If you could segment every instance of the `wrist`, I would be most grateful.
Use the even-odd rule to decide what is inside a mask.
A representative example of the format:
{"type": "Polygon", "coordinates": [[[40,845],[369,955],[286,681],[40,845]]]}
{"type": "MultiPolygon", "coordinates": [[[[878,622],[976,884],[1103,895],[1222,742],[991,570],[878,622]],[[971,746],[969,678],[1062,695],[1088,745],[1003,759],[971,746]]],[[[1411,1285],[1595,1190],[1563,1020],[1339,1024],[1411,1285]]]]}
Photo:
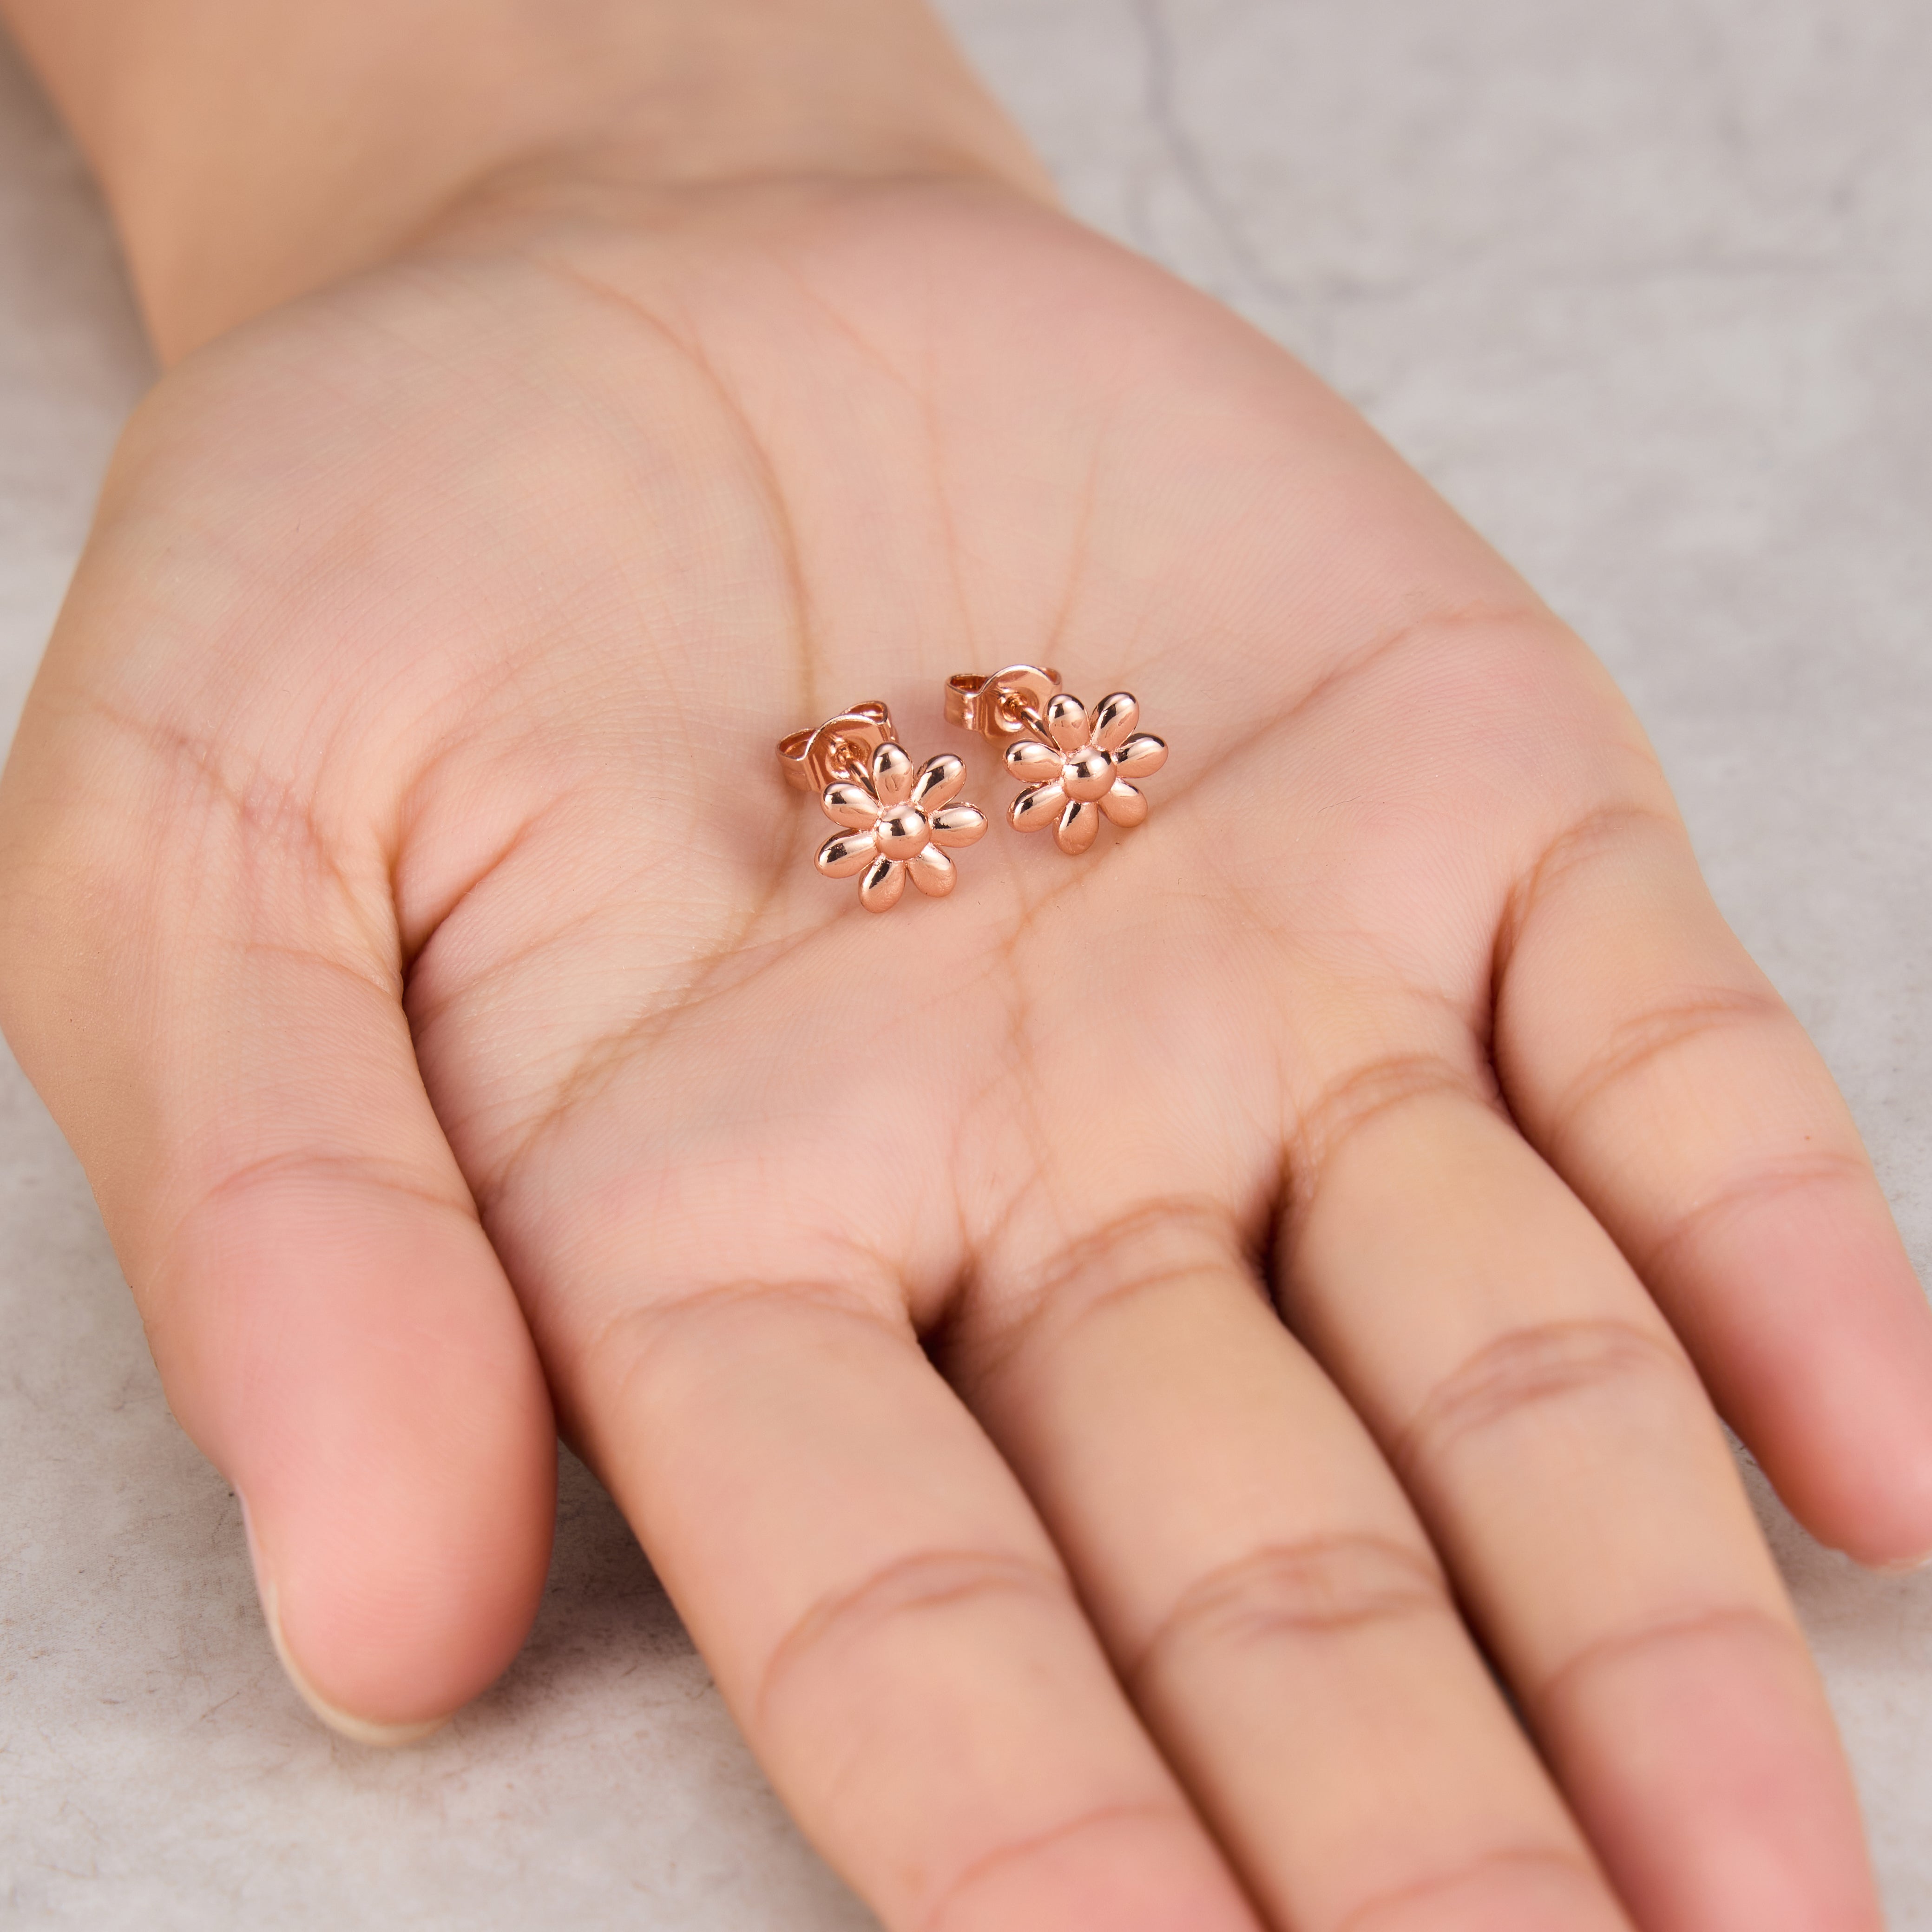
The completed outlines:
{"type": "Polygon", "coordinates": [[[582,167],[646,185],[675,187],[787,175],[980,174],[1043,196],[1051,192],[1038,163],[920,0],[352,0],[321,8],[301,0],[0,0],[3,10],[91,158],[115,216],[152,338],[168,361],[263,309],[388,258],[493,178],[531,169],[582,167]]]}

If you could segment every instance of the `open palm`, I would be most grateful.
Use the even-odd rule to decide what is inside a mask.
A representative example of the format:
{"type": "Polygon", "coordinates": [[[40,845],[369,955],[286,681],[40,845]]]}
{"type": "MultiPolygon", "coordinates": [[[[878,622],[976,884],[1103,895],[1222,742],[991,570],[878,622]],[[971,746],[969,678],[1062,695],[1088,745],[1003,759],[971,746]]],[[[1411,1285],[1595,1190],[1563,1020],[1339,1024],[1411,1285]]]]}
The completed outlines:
{"type": "Polygon", "coordinates": [[[1874,1561],[1932,1544],[1932,1337],[1857,1138],[1811,1048],[1711,907],[1648,747],[1597,663],[1348,409],[1227,313],[1054,216],[988,188],[533,196],[472,211],[402,264],[269,316],[183,365],[136,418],[8,772],[0,830],[7,1030],[87,1162],[181,1418],[247,1498],[271,1622],[314,1699],[376,1730],[435,1720],[500,1670],[527,1627],[547,1557],[553,1412],[623,1504],[766,1766],[808,1830],[896,1928],[1414,1927],[1868,1927],[1876,1919],[1830,1723],[1705,1388],[1820,1534],[1874,1561]],[[957,890],[872,916],[811,862],[834,825],[783,784],[776,741],[867,699],[885,699],[912,758],[954,752],[994,830],[956,858],[957,890]],[[1003,823],[1014,788],[993,746],[944,725],[946,678],[1046,663],[1088,700],[1125,687],[1172,749],[1145,824],[1072,857],[1003,823]]]}

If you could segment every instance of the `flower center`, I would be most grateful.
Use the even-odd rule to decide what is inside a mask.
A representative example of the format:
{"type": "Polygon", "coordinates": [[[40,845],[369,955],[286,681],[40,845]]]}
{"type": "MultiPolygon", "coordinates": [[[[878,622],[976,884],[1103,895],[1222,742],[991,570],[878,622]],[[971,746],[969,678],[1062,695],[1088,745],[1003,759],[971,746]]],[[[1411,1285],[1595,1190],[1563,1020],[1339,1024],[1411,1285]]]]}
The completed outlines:
{"type": "Polygon", "coordinates": [[[889,859],[902,861],[914,858],[928,843],[930,834],[928,824],[923,813],[916,807],[907,805],[891,808],[881,814],[876,826],[876,842],[878,850],[889,859]]]}
{"type": "Polygon", "coordinates": [[[1077,801],[1096,802],[1111,788],[1114,777],[1112,759],[1107,753],[1090,745],[1066,756],[1060,782],[1066,796],[1077,801]]]}

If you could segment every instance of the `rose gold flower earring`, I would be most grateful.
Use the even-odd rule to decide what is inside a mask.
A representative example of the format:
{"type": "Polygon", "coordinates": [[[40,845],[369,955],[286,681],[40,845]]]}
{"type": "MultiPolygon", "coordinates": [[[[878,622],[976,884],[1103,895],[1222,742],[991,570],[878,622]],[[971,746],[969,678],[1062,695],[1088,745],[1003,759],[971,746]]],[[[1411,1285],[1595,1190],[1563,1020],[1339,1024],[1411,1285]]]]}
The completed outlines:
{"type": "Polygon", "coordinates": [[[898,742],[888,707],[880,700],[868,700],[811,730],[790,734],[776,748],[789,784],[818,793],[826,815],[843,830],[827,840],[816,854],[817,868],[828,878],[842,878],[861,872],[859,898],[868,911],[884,912],[898,902],[908,876],[920,891],[935,898],[949,894],[956,882],[957,871],[946,850],[972,844],[983,835],[988,820],[974,806],[956,799],[967,778],[964,763],[950,753],[935,755],[916,768],[898,742]]]}
{"type": "Polygon", "coordinates": [[[1136,731],[1138,701],[1125,691],[1112,693],[1088,710],[1062,690],[1058,670],[1022,664],[983,677],[970,674],[952,676],[945,688],[947,720],[1006,746],[1005,763],[1024,787],[1009,808],[1010,822],[1019,831],[1034,831],[1052,823],[1060,850],[1076,856],[1092,846],[1102,814],[1122,830],[1138,826],[1148,817],[1148,800],[1131,780],[1152,775],[1164,766],[1168,752],[1162,739],[1136,731]]]}

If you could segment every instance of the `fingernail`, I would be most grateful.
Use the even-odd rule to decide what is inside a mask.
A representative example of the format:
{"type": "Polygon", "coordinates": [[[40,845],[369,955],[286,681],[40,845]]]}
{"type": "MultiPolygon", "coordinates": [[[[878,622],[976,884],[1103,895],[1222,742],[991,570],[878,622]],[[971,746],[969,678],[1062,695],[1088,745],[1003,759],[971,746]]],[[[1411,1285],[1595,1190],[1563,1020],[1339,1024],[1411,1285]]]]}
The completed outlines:
{"type": "Polygon", "coordinates": [[[1867,1566],[1883,1574],[1904,1575],[1920,1573],[1932,1568],[1932,1551],[1912,1558],[1874,1563],[1867,1566]]]}
{"type": "Polygon", "coordinates": [[[264,1618],[275,1652],[288,1679],[310,1709],[327,1727],[357,1743],[388,1749],[415,1742],[439,1730],[448,1720],[444,1716],[415,1724],[386,1724],[360,1718],[332,1704],[318,1693],[292,1656],[282,1630],[276,1586],[266,1570],[254,1533],[246,1498],[236,1491],[264,1618]]]}

